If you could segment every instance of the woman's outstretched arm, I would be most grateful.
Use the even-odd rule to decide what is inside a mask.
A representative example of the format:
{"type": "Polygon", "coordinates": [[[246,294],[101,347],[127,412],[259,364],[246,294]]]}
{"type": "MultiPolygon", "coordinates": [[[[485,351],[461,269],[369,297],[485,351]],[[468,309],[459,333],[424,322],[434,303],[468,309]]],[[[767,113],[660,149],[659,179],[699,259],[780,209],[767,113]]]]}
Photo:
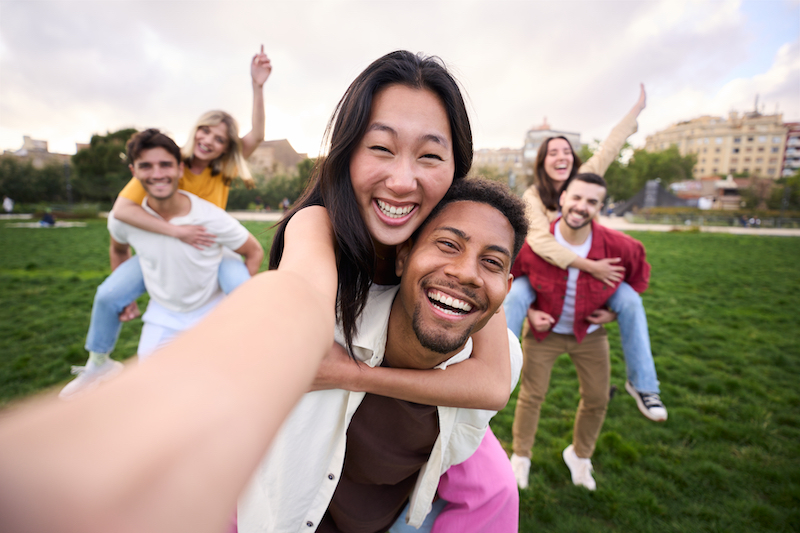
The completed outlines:
{"type": "Polygon", "coordinates": [[[141,205],[120,195],[115,202],[112,210],[116,219],[149,232],[170,236],[178,239],[199,249],[214,244],[216,236],[207,232],[204,227],[195,225],[174,225],[145,211],[141,205]]]}
{"type": "Polygon", "coordinates": [[[134,532],[221,531],[234,510],[237,497],[287,414],[311,383],[319,361],[333,342],[336,278],[331,225],[323,208],[309,208],[298,213],[286,229],[287,244],[280,270],[258,274],[224,300],[202,323],[179,337],[146,364],[127,369],[119,378],[72,402],[59,402],[53,397],[40,398],[3,413],[0,428],[0,531],[100,532],[105,531],[134,532]]]}
{"type": "Polygon", "coordinates": [[[620,151],[624,146],[629,136],[637,131],[638,127],[637,120],[638,116],[646,106],[646,96],[644,85],[640,83],[640,94],[637,101],[625,117],[614,127],[609,135],[603,142],[595,153],[580,167],[579,172],[584,173],[593,173],[603,176],[610,165],[619,155],[620,151]]]}
{"type": "Polygon", "coordinates": [[[335,343],[331,351],[320,366],[320,370],[314,382],[314,390],[336,388],[376,394],[428,405],[494,410],[499,411],[507,404],[511,391],[511,368],[509,356],[509,341],[502,307],[483,329],[473,336],[473,352],[470,358],[460,363],[451,365],[445,369],[417,370],[379,367],[373,368],[352,360],[343,347],[335,343]]]}
{"type": "Polygon", "coordinates": [[[251,62],[251,71],[253,94],[252,125],[252,130],[242,137],[243,156],[246,158],[250,156],[264,139],[265,133],[265,112],[263,90],[263,86],[269,77],[271,73],[272,68],[270,60],[264,52],[264,48],[262,44],[260,52],[254,56],[251,62]]]}

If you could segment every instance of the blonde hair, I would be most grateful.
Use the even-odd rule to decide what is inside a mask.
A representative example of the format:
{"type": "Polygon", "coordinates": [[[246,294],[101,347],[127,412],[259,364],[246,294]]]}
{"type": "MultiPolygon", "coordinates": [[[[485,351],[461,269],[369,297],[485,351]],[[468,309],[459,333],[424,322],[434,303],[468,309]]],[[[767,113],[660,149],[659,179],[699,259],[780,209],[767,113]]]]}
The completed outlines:
{"type": "Polygon", "coordinates": [[[200,116],[181,152],[184,159],[188,164],[194,155],[196,131],[203,126],[215,126],[221,123],[226,125],[228,137],[228,145],[222,155],[210,163],[212,176],[222,173],[222,178],[225,184],[229,185],[236,177],[240,177],[247,188],[253,189],[255,184],[243,154],[242,142],[239,136],[237,122],[230,114],[219,110],[211,110],[200,116]]]}

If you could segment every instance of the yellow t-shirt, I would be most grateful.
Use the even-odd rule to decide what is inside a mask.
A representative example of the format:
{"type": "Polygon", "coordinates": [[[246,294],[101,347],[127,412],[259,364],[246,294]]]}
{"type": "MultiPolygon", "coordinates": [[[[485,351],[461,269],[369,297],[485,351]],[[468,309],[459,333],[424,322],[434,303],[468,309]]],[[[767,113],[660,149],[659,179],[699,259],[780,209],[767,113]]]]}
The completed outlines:
{"type": "MultiPolygon", "coordinates": [[[[209,165],[199,174],[193,174],[188,167],[184,167],[184,172],[179,182],[179,188],[195,195],[216,205],[222,209],[226,209],[230,187],[223,183],[222,173],[211,177],[211,169],[209,165]]],[[[132,178],[118,195],[141,205],[146,193],[138,179],[132,178]]]]}

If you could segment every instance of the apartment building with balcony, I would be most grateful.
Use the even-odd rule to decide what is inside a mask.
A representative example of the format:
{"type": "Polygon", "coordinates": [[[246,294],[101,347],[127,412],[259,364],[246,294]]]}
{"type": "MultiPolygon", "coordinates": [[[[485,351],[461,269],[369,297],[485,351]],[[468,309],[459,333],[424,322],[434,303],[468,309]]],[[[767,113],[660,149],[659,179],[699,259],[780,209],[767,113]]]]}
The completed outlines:
{"type": "Polygon", "coordinates": [[[788,177],[793,175],[800,170],[800,122],[795,122],[791,123],[786,123],[787,130],[785,155],[784,156],[782,176],[788,177]]]}
{"type": "MultiPolygon", "coordinates": [[[[733,110],[727,119],[717,116],[703,116],[675,124],[646,138],[645,151],[661,151],[675,144],[682,155],[697,154],[697,162],[693,170],[694,177],[699,178],[707,176],[747,173],[751,176],[776,179],[782,176],[789,129],[783,122],[782,114],[765,115],[755,111],[740,114],[733,110]]],[[[800,159],[800,145],[797,150],[800,159]]]]}

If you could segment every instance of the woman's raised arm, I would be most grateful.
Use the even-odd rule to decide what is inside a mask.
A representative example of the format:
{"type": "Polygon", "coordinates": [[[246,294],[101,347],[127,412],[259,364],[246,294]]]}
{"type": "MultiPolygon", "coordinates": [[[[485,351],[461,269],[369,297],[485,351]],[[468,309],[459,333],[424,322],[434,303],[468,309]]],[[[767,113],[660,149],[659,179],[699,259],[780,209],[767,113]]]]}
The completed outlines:
{"type": "Polygon", "coordinates": [[[364,364],[353,361],[342,346],[335,343],[331,351],[323,361],[314,382],[313,390],[337,388],[370,393],[428,405],[492,410],[499,411],[507,404],[511,391],[511,367],[509,355],[509,341],[502,307],[485,327],[473,336],[473,351],[470,358],[457,364],[450,365],[445,369],[419,370],[378,367],[372,368],[364,364]]]}
{"type": "Polygon", "coordinates": [[[254,56],[251,62],[251,71],[253,94],[252,125],[252,130],[242,137],[243,156],[247,158],[253,153],[260,143],[264,140],[265,132],[265,112],[263,90],[263,86],[269,77],[271,73],[272,68],[270,60],[264,52],[264,48],[262,43],[260,52],[254,56]]]}
{"type": "Polygon", "coordinates": [[[646,96],[644,85],[640,83],[640,94],[637,101],[625,117],[614,127],[609,135],[594,154],[579,169],[579,173],[593,173],[603,176],[610,165],[619,155],[620,151],[624,146],[629,136],[633,134],[638,130],[637,118],[646,105],[646,96]]]}

